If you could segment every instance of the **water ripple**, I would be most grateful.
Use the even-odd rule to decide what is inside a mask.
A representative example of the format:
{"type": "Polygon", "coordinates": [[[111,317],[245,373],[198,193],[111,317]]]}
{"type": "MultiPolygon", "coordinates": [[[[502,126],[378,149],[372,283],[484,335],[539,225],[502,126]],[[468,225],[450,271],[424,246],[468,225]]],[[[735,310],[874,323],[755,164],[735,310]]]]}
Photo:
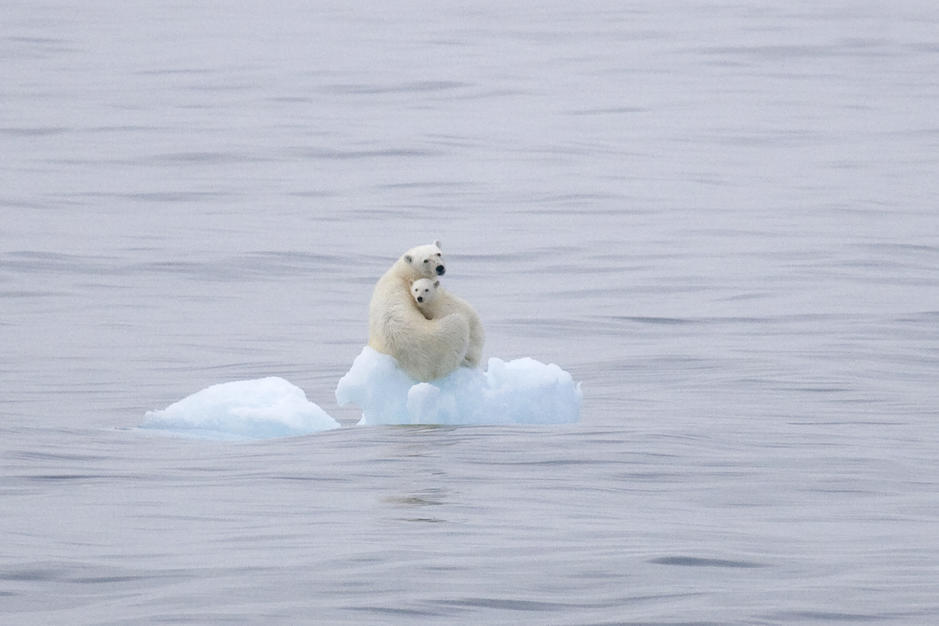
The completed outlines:
{"type": "Polygon", "coordinates": [[[671,556],[652,559],[647,562],[654,564],[690,567],[705,567],[728,568],[746,569],[766,567],[768,566],[765,564],[747,561],[692,557],[688,556],[671,556]]]}

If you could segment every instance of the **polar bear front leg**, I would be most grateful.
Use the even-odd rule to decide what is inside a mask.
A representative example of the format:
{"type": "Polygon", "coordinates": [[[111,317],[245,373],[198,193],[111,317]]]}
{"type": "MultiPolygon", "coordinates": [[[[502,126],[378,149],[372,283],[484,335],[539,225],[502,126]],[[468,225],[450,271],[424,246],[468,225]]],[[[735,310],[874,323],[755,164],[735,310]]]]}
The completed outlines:
{"type": "Polygon", "coordinates": [[[403,368],[411,377],[423,382],[428,382],[445,376],[459,367],[465,358],[469,343],[469,325],[462,315],[450,314],[439,319],[429,320],[420,319],[422,323],[412,324],[408,331],[397,335],[397,341],[392,354],[403,368]]]}

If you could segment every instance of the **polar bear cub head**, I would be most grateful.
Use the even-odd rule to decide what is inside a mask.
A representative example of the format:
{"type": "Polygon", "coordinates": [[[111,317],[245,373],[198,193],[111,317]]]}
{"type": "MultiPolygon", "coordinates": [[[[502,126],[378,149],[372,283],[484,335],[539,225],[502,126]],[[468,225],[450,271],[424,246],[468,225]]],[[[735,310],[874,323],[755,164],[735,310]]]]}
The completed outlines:
{"type": "Polygon", "coordinates": [[[402,257],[402,261],[411,267],[416,274],[429,278],[444,275],[446,268],[439,241],[436,241],[432,244],[424,245],[415,247],[407,251],[402,257]]]}
{"type": "Polygon", "coordinates": [[[411,293],[418,307],[423,310],[431,305],[436,298],[440,285],[440,281],[427,278],[424,278],[413,281],[411,288],[411,293]]]}

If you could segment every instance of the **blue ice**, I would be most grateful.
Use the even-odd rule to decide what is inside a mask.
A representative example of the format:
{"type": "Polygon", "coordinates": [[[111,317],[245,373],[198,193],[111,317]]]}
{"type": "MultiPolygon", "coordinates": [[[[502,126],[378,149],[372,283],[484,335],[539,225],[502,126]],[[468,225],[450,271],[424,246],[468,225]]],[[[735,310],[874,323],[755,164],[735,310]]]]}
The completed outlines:
{"type": "Polygon", "coordinates": [[[461,367],[447,376],[429,383],[416,382],[400,369],[393,357],[378,352],[366,346],[354,361],[352,367],[339,382],[336,391],[336,400],[340,406],[355,405],[363,411],[359,425],[396,424],[558,424],[578,421],[582,397],[581,385],[575,382],[570,374],[554,364],[545,364],[531,358],[524,358],[508,361],[490,357],[486,371],[461,367]]]}
{"type": "Polygon", "coordinates": [[[161,410],[147,412],[142,427],[164,431],[178,435],[209,439],[260,439],[301,435],[324,430],[339,428],[340,424],[314,403],[308,400],[303,390],[282,378],[269,377],[260,379],[228,382],[211,386],[195,393],[161,410]]]}
{"type": "MultiPolygon", "coordinates": [[[[491,357],[486,371],[461,367],[445,377],[429,383],[415,382],[400,368],[394,358],[365,347],[339,382],[335,393],[339,406],[354,405],[362,410],[360,425],[398,424],[437,424],[460,425],[485,424],[560,424],[578,421],[582,397],[580,383],[575,382],[570,374],[554,364],[545,364],[530,358],[507,361],[491,357]]],[[[147,412],[142,428],[189,437],[222,440],[247,440],[303,435],[337,428],[341,425],[316,404],[308,400],[303,390],[282,378],[267,378],[228,382],[210,386],[162,409],[147,412]]]]}

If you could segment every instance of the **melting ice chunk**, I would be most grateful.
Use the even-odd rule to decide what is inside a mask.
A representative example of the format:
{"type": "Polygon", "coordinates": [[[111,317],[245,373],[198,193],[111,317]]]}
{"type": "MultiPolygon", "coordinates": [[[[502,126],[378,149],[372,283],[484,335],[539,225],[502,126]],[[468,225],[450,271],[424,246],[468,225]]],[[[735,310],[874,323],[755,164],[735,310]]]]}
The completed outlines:
{"type": "Polygon", "coordinates": [[[486,372],[462,367],[443,378],[427,383],[419,383],[410,378],[399,366],[393,357],[378,352],[366,346],[354,361],[351,368],[339,382],[335,397],[340,406],[352,404],[362,409],[361,425],[390,424],[553,424],[577,422],[583,394],[579,383],[573,382],[572,375],[553,364],[545,364],[530,358],[507,361],[491,357],[486,372]]]}
{"type": "Polygon", "coordinates": [[[317,405],[307,400],[304,391],[282,378],[270,377],[259,379],[229,382],[211,386],[193,394],[161,410],[147,412],[143,428],[156,429],[187,436],[210,439],[259,439],[299,435],[336,428],[341,426],[317,405]]]}

